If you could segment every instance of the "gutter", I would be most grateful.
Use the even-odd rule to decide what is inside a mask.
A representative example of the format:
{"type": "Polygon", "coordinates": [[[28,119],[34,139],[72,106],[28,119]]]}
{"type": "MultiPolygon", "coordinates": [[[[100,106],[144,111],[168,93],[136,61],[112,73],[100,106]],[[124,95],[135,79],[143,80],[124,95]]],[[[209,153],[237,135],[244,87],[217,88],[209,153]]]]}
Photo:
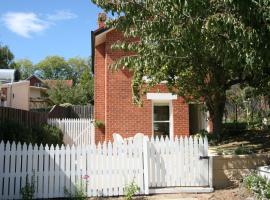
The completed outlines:
{"type": "Polygon", "coordinates": [[[94,70],[95,58],[95,40],[96,36],[110,29],[111,28],[107,28],[103,27],[101,28],[100,28],[95,31],[91,31],[91,55],[92,67],[91,65],[92,69],[92,74],[94,74],[94,70]]]}

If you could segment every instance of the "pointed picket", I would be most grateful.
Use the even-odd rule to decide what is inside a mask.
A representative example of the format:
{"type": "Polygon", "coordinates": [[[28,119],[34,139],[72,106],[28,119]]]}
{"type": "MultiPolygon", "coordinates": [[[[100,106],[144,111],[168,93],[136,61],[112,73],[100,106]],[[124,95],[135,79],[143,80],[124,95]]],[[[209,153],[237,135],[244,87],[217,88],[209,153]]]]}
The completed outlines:
{"type": "Polygon", "coordinates": [[[119,160],[118,151],[118,147],[117,142],[114,142],[113,145],[113,150],[112,165],[113,175],[112,179],[113,187],[113,194],[114,196],[118,196],[119,194],[119,181],[118,176],[119,170],[118,165],[119,167],[119,163],[118,158],[119,160]]]}
{"type": "Polygon", "coordinates": [[[114,165],[113,160],[113,153],[112,144],[109,140],[108,147],[108,161],[107,166],[108,164],[108,173],[107,175],[108,177],[111,176],[111,180],[106,182],[108,183],[108,196],[113,196],[114,179],[114,173],[113,175],[114,168],[113,163],[114,165]]]}
{"type": "Polygon", "coordinates": [[[66,147],[62,144],[59,150],[60,167],[59,168],[59,197],[63,197],[65,193],[64,190],[66,186],[66,182],[67,170],[68,163],[66,159],[68,158],[67,154],[69,153],[66,149],[66,147]]]}
{"type": "Polygon", "coordinates": [[[43,190],[44,185],[47,185],[44,182],[44,157],[45,151],[43,145],[41,144],[38,151],[38,168],[36,174],[38,182],[37,183],[37,188],[36,192],[37,198],[43,198],[43,194],[44,188],[43,190]]]}

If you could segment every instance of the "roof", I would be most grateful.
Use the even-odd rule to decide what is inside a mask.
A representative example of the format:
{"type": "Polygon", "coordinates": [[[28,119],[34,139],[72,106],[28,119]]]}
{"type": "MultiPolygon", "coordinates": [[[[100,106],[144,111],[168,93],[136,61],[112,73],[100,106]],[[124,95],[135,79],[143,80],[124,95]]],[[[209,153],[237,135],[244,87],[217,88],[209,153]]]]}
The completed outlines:
{"type": "Polygon", "coordinates": [[[58,83],[59,85],[59,83],[64,85],[70,88],[73,86],[73,80],[43,80],[43,81],[49,88],[53,88],[57,86],[58,83]]]}
{"type": "Polygon", "coordinates": [[[0,69],[0,83],[1,81],[8,82],[13,82],[15,78],[15,74],[16,70],[14,69],[0,69]]]}
{"type": "Polygon", "coordinates": [[[94,71],[95,55],[96,39],[97,36],[102,35],[106,35],[106,33],[114,29],[112,28],[101,27],[94,31],[91,31],[91,49],[92,53],[91,51],[92,63],[92,72],[94,75],[94,71]]]}
{"type": "Polygon", "coordinates": [[[34,74],[32,75],[25,80],[31,80],[29,79],[35,78],[42,82],[43,82],[43,80],[34,74]]]}
{"type": "Polygon", "coordinates": [[[30,85],[30,82],[25,80],[23,80],[21,81],[9,83],[5,83],[1,85],[1,88],[6,88],[17,85],[22,85],[27,84],[25,85],[30,85]]]}

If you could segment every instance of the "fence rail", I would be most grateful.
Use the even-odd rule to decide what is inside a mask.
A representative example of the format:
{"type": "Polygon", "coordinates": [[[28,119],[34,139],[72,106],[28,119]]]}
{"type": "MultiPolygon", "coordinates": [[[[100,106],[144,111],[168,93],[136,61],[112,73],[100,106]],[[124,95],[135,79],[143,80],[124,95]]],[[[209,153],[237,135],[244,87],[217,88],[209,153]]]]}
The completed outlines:
{"type": "Polygon", "coordinates": [[[23,124],[28,127],[32,127],[34,125],[46,124],[47,122],[48,117],[46,113],[42,113],[34,112],[23,110],[6,107],[0,107],[0,121],[6,120],[10,120],[23,124]]]}
{"type": "Polygon", "coordinates": [[[164,140],[154,139],[148,140],[146,136],[135,140],[129,140],[122,143],[105,143],[97,145],[94,144],[82,147],[68,146],[43,146],[9,143],[0,142],[0,197],[4,199],[17,199],[21,198],[20,189],[25,186],[27,178],[31,182],[33,176],[35,191],[34,198],[56,198],[65,197],[65,187],[69,192],[73,193],[80,183],[88,197],[97,196],[116,196],[123,195],[126,186],[133,182],[140,187],[139,194],[147,194],[154,190],[150,188],[178,186],[211,186],[211,168],[208,161],[199,159],[199,155],[206,157],[209,153],[199,154],[200,149],[206,150],[208,146],[206,139],[188,138],[178,138],[174,140],[164,140]],[[185,162],[178,162],[180,158],[185,162]]]}
{"type": "Polygon", "coordinates": [[[63,132],[64,138],[63,137],[64,144],[79,146],[85,145],[89,145],[94,142],[95,142],[95,138],[94,125],[92,120],[90,119],[48,119],[48,124],[52,125],[57,127],[63,132]]]}
{"type": "Polygon", "coordinates": [[[49,118],[83,118],[81,119],[85,118],[89,119],[89,118],[93,119],[94,117],[93,112],[94,114],[94,107],[91,105],[74,105],[66,107],[55,105],[50,111],[48,115],[49,115],[49,118]]]}

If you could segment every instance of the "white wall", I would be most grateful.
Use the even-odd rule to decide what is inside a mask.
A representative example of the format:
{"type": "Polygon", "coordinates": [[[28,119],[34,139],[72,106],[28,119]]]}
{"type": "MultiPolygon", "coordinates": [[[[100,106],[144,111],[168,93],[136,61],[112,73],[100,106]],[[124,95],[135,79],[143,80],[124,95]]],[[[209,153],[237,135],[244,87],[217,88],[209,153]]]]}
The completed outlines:
{"type": "Polygon", "coordinates": [[[15,109],[29,110],[29,90],[30,82],[28,81],[19,81],[21,82],[17,82],[10,84],[4,84],[1,86],[7,88],[7,99],[6,106],[8,107],[17,108],[15,109]]]}
{"type": "Polygon", "coordinates": [[[40,88],[30,87],[30,98],[40,98],[41,96],[41,89],[40,88]]]}

